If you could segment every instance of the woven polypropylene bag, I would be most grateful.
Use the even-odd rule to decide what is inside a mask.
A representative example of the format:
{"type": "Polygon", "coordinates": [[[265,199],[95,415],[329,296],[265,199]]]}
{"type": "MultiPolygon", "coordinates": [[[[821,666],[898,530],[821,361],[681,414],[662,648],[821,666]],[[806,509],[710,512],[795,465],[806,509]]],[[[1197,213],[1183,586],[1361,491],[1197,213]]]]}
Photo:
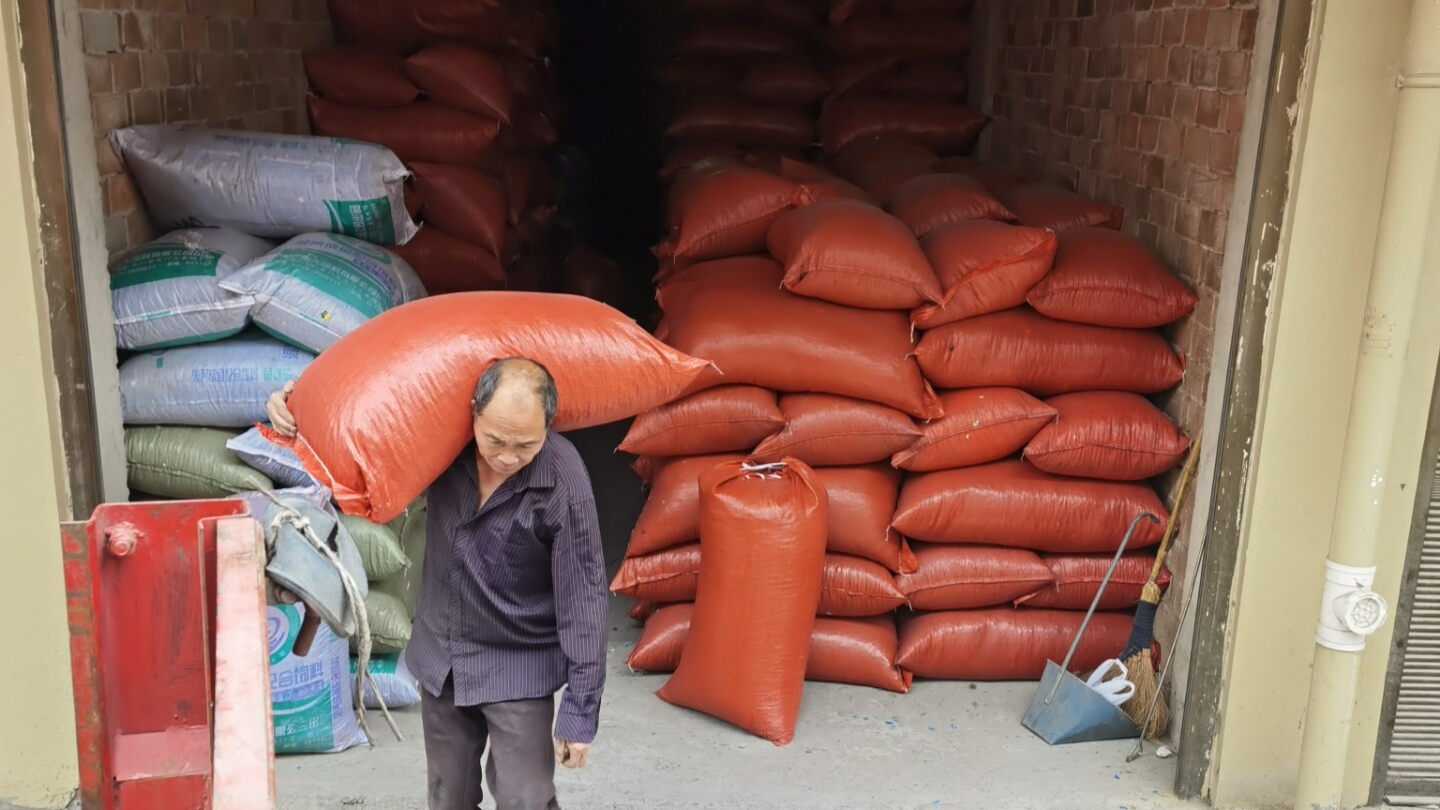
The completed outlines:
{"type": "Polygon", "coordinates": [[[1056,417],[1056,409],[1016,388],[987,387],[941,392],[940,397],[945,409],[945,416],[920,425],[921,438],[894,455],[892,461],[896,467],[915,472],[936,471],[999,461],[1017,453],[1056,417]]]}
{"type": "Polygon", "coordinates": [[[1181,463],[1190,445],[1190,439],[1167,415],[1142,396],[1118,391],[1098,391],[1060,395],[1046,402],[1060,414],[1055,422],[1043,428],[1026,445],[1025,458],[1039,469],[1055,474],[1121,481],[1139,481],[1160,475],[1181,463]]]}
{"type": "Polygon", "coordinates": [[[665,346],[613,308],[578,296],[512,292],[460,293],[432,298],[394,309],[360,327],[320,356],[299,379],[288,403],[299,428],[299,440],[289,441],[313,475],[333,491],[342,510],[384,523],[404,509],[450,464],[473,437],[470,401],[478,376],[496,359],[521,355],[546,365],[556,381],[560,398],[556,429],[567,430],[612,422],[655,407],[678,396],[707,364],[665,346]]]}
{"type": "Polygon", "coordinates": [[[730,462],[711,469],[701,477],[701,544],[706,557],[689,634],[677,671],[657,694],[666,701],[715,716],[783,746],[793,739],[820,592],[827,521],[827,495],[807,466],[792,460],[758,469],[741,462],[730,462]]]}
{"type": "MultiPolygon", "coordinates": [[[[900,643],[897,664],[921,678],[959,680],[1039,680],[1048,661],[1062,662],[1086,614],[1082,611],[1020,610],[1010,608],[993,608],[980,610],[920,613],[903,620],[899,625],[900,643]]],[[[1084,633],[1069,669],[1076,672],[1088,672],[1120,653],[1131,628],[1132,616],[1118,613],[1097,613],[1084,633]]]]}
{"type": "Polygon", "coordinates": [[[897,576],[897,584],[915,610],[962,610],[1004,605],[1050,586],[1055,580],[1055,574],[1035,552],[1023,549],[957,544],[916,544],[914,552],[918,565],[914,572],[897,576]]]}
{"type": "Polygon", "coordinates": [[[1163,326],[1190,315],[1198,301],[1198,295],[1168,269],[1150,249],[1134,237],[1106,228],[1077,228],[1061,232],[1053,270],[1027,295],[1027,301],[1041,314],[1057,319],[1110,327],[1140,329],[1163,326]]]}
{"type": "Polygon", "coordinates": [[[780,431],[786,423],[774,392],[754,386],[723,386],[694,394],[638,416],[619,447],[622,451],[638,455],[681,456],[747,451],[764,439],[780,431]]]}

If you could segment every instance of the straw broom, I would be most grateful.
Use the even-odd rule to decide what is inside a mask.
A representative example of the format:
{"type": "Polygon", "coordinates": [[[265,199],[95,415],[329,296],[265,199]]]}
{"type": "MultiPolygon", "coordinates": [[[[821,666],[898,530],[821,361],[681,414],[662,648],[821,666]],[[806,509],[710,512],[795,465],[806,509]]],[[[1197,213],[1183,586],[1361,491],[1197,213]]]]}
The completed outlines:
{"type": "MultiPolygon", "coordinates": [[[[1192,443],[1179,480],[1169,519],[1148,580],[1144,586],[1130,635],[1120,657],[1128,670],[1128,676],[1135,686],[1134,694],[1119,707],[1141,728],[1143,738],[1155,740],[1166,731],[1170,718],[1170,711],[1157,680],[1151,653],[1154,621],[1162,595],[1158,583],[1190,482],[1198,463],[1200,442],[1198,434],[1192,443]]],[[[1113,668],[1107,677],[1119,673],[1113,668]]]]}

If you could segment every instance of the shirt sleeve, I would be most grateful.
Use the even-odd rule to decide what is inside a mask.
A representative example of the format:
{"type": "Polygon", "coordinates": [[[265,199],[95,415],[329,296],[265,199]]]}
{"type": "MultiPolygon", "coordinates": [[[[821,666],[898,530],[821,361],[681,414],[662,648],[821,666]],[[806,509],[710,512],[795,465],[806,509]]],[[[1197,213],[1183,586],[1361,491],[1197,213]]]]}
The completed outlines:
{"type": "Polygon", "coordinates": [[[571,742],[591,743],[596,735],[605,676],[608,609],[603,550],[594,499],[589,493],[572,497],[553,543],[552,562],[556,617],[560,645],[568,663],[568,685],[562,699],[556,721],[555,736],[571,742]]]}

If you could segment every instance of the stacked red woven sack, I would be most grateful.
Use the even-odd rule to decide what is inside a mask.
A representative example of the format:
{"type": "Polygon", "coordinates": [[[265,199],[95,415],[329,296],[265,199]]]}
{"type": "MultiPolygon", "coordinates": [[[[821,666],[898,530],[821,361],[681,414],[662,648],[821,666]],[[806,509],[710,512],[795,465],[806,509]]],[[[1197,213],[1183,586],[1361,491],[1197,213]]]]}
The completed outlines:
{"type": "MultiPolygon", "coordinates": [[[[305,54],[305,68],[314,94],[310,103],[311,126],[317,134],[381,143],[394,151],[413,173],[406,204],[424,225],[415,239],[395,250],[413,266],[429,291],[437,293],[506,288],[508,274],[523,279],[551,279],[556,270],[536,271],[532,265],[545,260],[556,209],[555,179],[543,156],[557,141],[560,106],[546,57],[556,37],[553,9],[545,2],[498,0],[471,3],[460,0],[399,0],[390,4],[359,0],[329,0],[330,12],[340,47],[305,54]]],[[[543,282],[514,283],[511,288],[545,289],[543,282]]]]}

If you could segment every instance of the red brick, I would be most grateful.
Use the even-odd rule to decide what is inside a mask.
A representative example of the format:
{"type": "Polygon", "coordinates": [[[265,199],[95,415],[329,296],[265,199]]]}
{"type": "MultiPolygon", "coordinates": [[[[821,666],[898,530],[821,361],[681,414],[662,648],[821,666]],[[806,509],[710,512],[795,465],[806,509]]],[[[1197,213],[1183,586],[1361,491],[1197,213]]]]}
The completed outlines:
{"type": "Polygon", "coordinates": [[[1152,84],[1150,88],[1146,114],[1157,119],[1169,118],[1173,113],[1176,87],[1170,84],[1152,84]]]}
{"type": "Polygon", "coordinates": [[[1102,110],[1098,112],[1099,124],[1099,140],[1106,143],[1114,142],[1118,136],[1119,126],[1119,115],[1113,111],[1107,110],[1102,110]]]}
{"type": "Polygon", "coordinates": [[[88,54],[84,57],[87,83],[91,95],[109,93],[114,89],[113,76],[110,56],[88,54]]]}
{"type": "Polygon", "coordinates": [[[1158,187],[1154,187],[1150,190],[1148,204],[1149,220],[1162,230],[1169,231],[1173,224],[1175,207],[1173,198],[1158,187]]]}
{"type": "Polygon", "coordinates": [[[265,20],[288,21],[295,19],[297,10],[292,0],[257,0],[256,11],[258,17],[265,20]]]}
{"type": "Polygon", "coordinates": [[[154,49],[165,51],[175,51],[183,48],[183,40],[182,33],[184,18],[175,14],[157,14],[154,19],[154,49]]]}
{"type": "Polygon", "coordinates": [[[1186,13],[1185,25],[1184,44],[1194,47],[1201,47],[1205,45],[1209,22],[1210,14],[1202,10],[1190,10],[1186,13]]]}
{"type": "Polygon", "coordinates": [[[1225,99],[1220,93],[1210,90],[1203,90],[1199,94],[1195,123],[1201,126],[1211,128],[1220,128],[1223,120],[1225,99]]]}
{"type": "Polygon", "coordinates": [[[169,85],[168,59],[165,54],[157,53],[140,53],[142,81],[143,87],[150,89],[162,89],[169,85]]]}
{"type": "Polygon", "coordinates": [[[1242,94],[1224,95],[1224,113],[1222,125],[1222,129],[1231,132],[1239,132],[1243,125],[1246,103],[1246,96],[1242,94]]]}
{"type": "Polygon", "coordinates": [[[126,50],[145,50],[151,47],[154,41],[154,20],[151,14],[143,12],[129,12],[121,14],[121,33],[122,47],[126,50]]]}
{"type": "Polygon", "coordinates": [[[1175,120],[1187,124],[1193,122],[1198,109],[1199,90],[1191,87],[1177,87],[1175,94],[1175,99],[1172,115],[1175,120]]]}
{"type": "Polygon", "coordinates": [[[138,90],[130,94],[129,101],[131,116],[135,125],[161,124],[165,122],[163,110],[162,90],[138,90]]]}
{"type": "Polygon", "coordinates": [[[1182,151],[1185,126],[1174,120],[1167,120],[1160,123],[1159,138],[1157,153],[1166,157],[1179,158],[1182,151]]]}
{"type": "Polygon", "coordinates": [[[1206,130],[1192,127],[1186,131],[1182,156],[1188,162],[1194,165],[1201,166],[1206,165],[1210,153],[1211,137],[1212,133],[1206,130]]]}
{"type": "Polygon", "coordinates": [[[119,93],[92,96],[92,105],[93,121],[97,135],[106,135],[112,130],[126,127],[130,125],[130,116],[128,100],[125,94],[119,93]]]}
{"type": "Polygon", "coordinates": [[[96,151],[98,171],[102,178],[110,174],[121,172],[123,168],[108,138],[103,136],[96,138],[96,151]]]}
{"type": "Polygon", "coordinates": [[[1175,47],[1168,50],[1168,76],[1170,81],[1183,84],[1190,82],[1192,67],[1195,56],[1195,51],[1189,48],[1175,47]]]}
{"type": "Polygon", "coordinates": [[[186,88],[177,88],[166,89],[164,96],[164,115],[167,123],[178,123],[192,120],[189,92],[186,88]]]}
{"type": "Polygon", "coordinates": [[[1144,158],[1143,165],[1143,182],[1146,187],[1152,189],[1163,188],[1164,182],[1166,161],[1161,156],[1149,155],[1144,158]]]}
{"type": "Polygon", "coordinates": [[[1231,173],[1235,171],[1238,158],[1238,148],[1239,136],[1236,132],[1212,133],[1210,141],[1208,158],[1206,164],[1213,170],[1218,172],[1231,173]]]}
{"type": "Polygon", "coordinates": [[[1195,62],[1192,66],[1191,83],[1198,87],[1216,87],[1219,83],[1221,59],[1221,54],[1214,51],[1202,50],[1196,54],[1195,62]]]}
{"type": "MultiPolygon", "coordinates": [[[[1158,147],[1160,122],[1152,117],[1144,117],[1141,122],[1139,137],[1139,148],[1145,153],[1154,153],[1158,147]]],[[[1154,93],[1152,88],[1152,98],[1154,93]]]]}
{"type": "Polygon", "coordinates": [[[231,24],[225,20],[208,20],[208,42],[210,47],[216,50],[229,50],[232,46],[231,24]]]}
{"type": "Polygon", "coordinates": [[[128,174],[122,172],[110,176],[105,182],[106,214],[126,214],[135,210],[138,206],[138,193],[133,182],[128,174]]]}
{"type": "Polygon", "coordinates": [[[1230,49],[1236,47],[1238,40],[1238,30],[1241,20],[1239,12],[1227,10],[1214,10],[1209,13],[1209,18],[1206,34],[1205,45],[1210,48],[1223,49],[1230,49]]]}
{"type": "Polygon", "coordinates": [[[110,72],[113,78],[113,90],[120,92],[128,92],[139,88],[143,86],[141,55],[137,53],[118,53],[107,56],[110,62],[110,72]]]}
{"type": "Polygon", "coordinates": [[[1240,21],[1237,27],[1237,47],[1243,51],[1254,51],[1258,21],[1258,9],[1251,8],[1240,11],[1240,21]]]}
{"type": "Polygon", "coordinates": [[[1163,13],[1161,27],[1161,42],[1165,45],[1176,46],[1184,44],[1185,40],[1186,12],[1182,10],[1170,10],[1163,13]]]}
{"type": "Polygon", "coordinates": [[[1161,82],[1167,80],[1169,68],[1169,54],[1166,49],[1157,47],[1146,48],[1146,58],[1147,64],[1145,78],[1152,82],[1161,82]]]}
{"type": "Polygon", "coordinates": [[[182,33],[183,50],[193,53],[209,50],[211,46],[209,36],[211,25],[210,21],[197,17],[190,17],[183,20],[182,33]]]}
{"type": "Polygon", "coordinates": [[[191,54],[184,52],[175,52],[167,54],[167,65],[170,81],[173,86],[183,86],[193,84],[195,80],[194,68],[191,54]]]}
{"type": "Polygon", "coordinates": [[[220,18],[230,16],[229,0],[189,0],[189,11],[192,16],[207,18],[220,18]]]}
{"type": "Polygon", "coordinates": [[[1129,149],[1138,149],[1139,143],[1140,116],[1136,114],[1121,115],[1119,137],[1120,144],[1129,149]]]}
{"type": "Polygon", "coordinates": [[[150,225],[147,217],[143,215],[139,210],[125,217],[129,235],[129,244],[133,246],[144,244],[153,240],[156,235],[150,225]]]}
{"type": "Polygon", "coordinates": [[[1242,92],[1248,87],[1251,58],[1250,52],[1228,52],[1220,56],[1217,72],[1217,85],[1223,90],[1235,92],[1242,92]]]}
{"type": "Polygon", "coordinates": [[[1143,46],[1158,46],[1161,42],[1162,15],[1149,12],[1138,14],[1136,29],[1136,44],[1143,46]]]}

